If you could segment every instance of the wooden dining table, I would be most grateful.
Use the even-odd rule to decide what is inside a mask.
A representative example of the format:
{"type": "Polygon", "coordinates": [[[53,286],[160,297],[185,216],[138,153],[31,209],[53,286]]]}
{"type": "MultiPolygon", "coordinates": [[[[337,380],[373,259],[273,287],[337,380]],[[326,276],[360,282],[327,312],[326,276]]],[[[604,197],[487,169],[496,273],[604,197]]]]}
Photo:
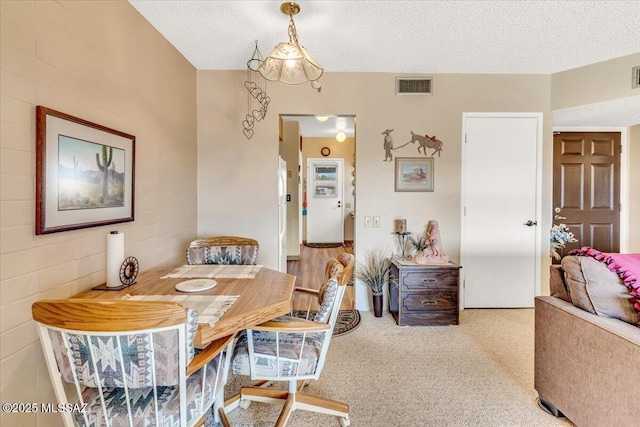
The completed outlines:
{"type": "MultiPolygon", "coordinates": [[[[194,343],[198,347],[203,347],[212,341],[232,335],[239,331],[290,313],[292,297],[295,286],[295,276],[262,267],[254,278],[215,278],[217,285],[212,289],[188,294],[192,295],[236,295],[240,297],[213,326],[201,323],[198,328],[194,343]]],[[[88,290],[73,296],[72,298],[107,299],[119,299],[127,296],[148,295],[182,295],[186,294],[175,289],[176,284],[189,279],[183,278],[161,278],[180,266],[174,266],[147,270],[140,273],[135,284],[120,290],[88,290]]]]}

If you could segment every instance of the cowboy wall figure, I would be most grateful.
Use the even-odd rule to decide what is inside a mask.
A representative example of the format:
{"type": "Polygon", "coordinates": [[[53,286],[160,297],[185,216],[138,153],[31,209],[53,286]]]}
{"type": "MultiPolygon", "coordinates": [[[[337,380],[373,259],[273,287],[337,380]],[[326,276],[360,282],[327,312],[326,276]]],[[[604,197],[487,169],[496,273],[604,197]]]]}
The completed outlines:
{"type": "Polygon", "coordinates": [[[383,146],[385,151],[385,157],[384,161],[393,161],[393,156],[391,151],[393,148],[393,140],[390,134],[395,129],[388,129],[382,132],[384,136],[385,134],[383,146]]]}

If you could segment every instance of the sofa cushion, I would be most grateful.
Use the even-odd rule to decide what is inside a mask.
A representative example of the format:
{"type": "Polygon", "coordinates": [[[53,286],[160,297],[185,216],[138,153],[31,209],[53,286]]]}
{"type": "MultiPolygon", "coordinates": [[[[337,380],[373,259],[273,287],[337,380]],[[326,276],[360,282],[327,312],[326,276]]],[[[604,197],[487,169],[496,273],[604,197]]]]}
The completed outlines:
{"type": "Polygon", "coordinates": [[[562,259],[562,267],[565,272],[565,277],[571,301],[576,306],[586,311],[605,317],[615,318],[634,325],[638,322],[638,317],[633,308],[629,291],[617,274],[609,270],[606,265],[591,257],[575,256],[567,256],[562,259]]]}
{"type": "Polygon", "coordinates": [[[564,300],[568,302],[571,302],[567,286],[565,281],[564,272],[560,265],[550,265],[550,295],[564,300]]]}

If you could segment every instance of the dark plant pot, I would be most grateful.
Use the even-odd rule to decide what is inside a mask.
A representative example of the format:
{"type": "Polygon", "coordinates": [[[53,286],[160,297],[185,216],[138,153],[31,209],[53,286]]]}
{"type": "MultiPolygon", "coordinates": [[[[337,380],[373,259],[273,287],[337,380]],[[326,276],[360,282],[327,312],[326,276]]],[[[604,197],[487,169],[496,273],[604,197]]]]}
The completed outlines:
{"type": "Polygon", "coordinates": [[[373,301],[373,305],[374,313],[375,317],[382,317],[383,305],[383,296],[382,294],[378,295],[374,294],[372,297],[373,301]]]}

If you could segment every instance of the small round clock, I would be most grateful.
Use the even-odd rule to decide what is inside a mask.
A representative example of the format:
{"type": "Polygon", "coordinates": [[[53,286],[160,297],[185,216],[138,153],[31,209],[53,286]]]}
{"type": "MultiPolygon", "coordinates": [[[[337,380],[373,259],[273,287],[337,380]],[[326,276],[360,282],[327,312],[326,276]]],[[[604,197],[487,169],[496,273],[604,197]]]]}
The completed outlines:
{"type": "Polygon", "coordinates": [[[120,280],[123,285],[132,285],[135,281],[137,277],[139,270],[139,265],[138,260],[134,257],[127,257],[123,262],[121,266],[119,276],[120,276],[120,280]]]}
{"type": "Polygon", "coordinates": [[[329,156],[331,152],[329,148],[327,147],[323,147],[320,152],[321,152],[322,156],[327,157],[325,156],[329,156]]]}

